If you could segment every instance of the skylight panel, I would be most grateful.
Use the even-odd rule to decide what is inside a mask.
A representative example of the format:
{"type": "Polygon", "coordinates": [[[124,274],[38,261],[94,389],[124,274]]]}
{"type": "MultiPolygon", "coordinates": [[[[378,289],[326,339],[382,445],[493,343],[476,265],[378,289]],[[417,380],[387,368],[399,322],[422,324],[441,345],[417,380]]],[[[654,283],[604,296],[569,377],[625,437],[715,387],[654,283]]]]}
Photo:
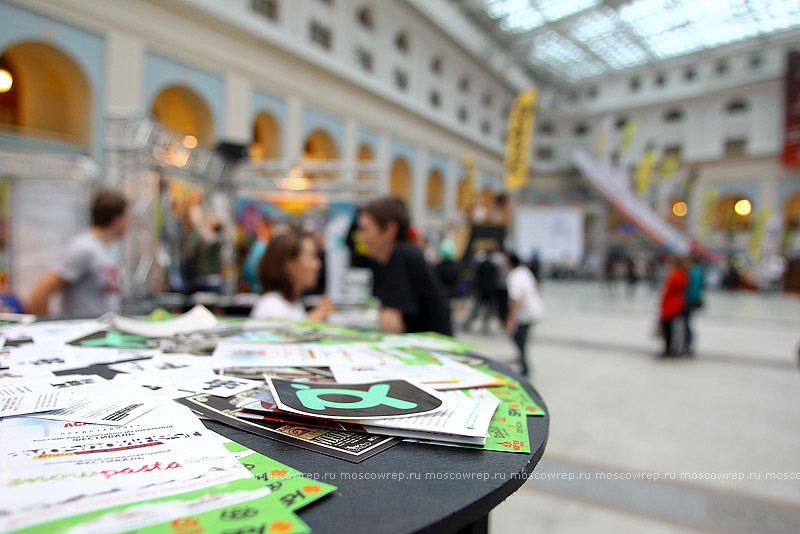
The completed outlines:
{"type": "Polygon", "coordinates": [[[485,9],[488,15],[495,19],[500,19],[499,26],[501,30],[510,33],[521,33],[538,27],[546,23],[543,17],[537,10],[531,6],[529,0],[486,0],[485,4],[485,9]]]}
{"type": "Polygon", "coordinates": [[[624,32],[618,17],[612,8],[605,8],[598,11],[594,11],[579,18],[570,30],[572,36],[585,45],[614,69],[619,69],[637,65],[647,62],[649,58],[647,52],[624,32]]]}
{"type": "Polygon", "coordinates": [[[599,4],[601,0],[534,0],[536,5],[547,20],[551,22],[558,20],[599,4]]]}
{"type": "Polygon", "coordinates": [[[575,79],[579,79],[604,73],[605,69],[602,64],[568,39],[564,38],[557,32],[551,30],[545,34],[537,37],[531,52],[531,58],[548,66],[557,72],[562,72],[575,79]]]}

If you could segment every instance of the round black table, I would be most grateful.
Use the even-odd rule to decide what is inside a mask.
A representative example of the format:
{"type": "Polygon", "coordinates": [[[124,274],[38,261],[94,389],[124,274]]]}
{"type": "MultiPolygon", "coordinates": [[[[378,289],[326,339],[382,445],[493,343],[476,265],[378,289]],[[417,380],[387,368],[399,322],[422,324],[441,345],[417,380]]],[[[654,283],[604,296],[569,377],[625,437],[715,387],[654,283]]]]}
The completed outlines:
{"type": "MultiPolygon", "coordinates": [[[[489,512],[522,485],[542,457],[548,436],[549,415],[527,417],[531,453],[509,453],[403,442],[359,463],[353,463],[306,450],[210,421],[203,421],[208,428],[254,450],[303,472],[309,477],[338,486],[337,491],[296,512],[317,534],[447,533],[451,532],[476,533],[487,532],[489,512]]],[[[504,365],[488,361],[491,367],[520,381],[530,396],[547,412],[544,402],[530,384],[504,365]]]]}

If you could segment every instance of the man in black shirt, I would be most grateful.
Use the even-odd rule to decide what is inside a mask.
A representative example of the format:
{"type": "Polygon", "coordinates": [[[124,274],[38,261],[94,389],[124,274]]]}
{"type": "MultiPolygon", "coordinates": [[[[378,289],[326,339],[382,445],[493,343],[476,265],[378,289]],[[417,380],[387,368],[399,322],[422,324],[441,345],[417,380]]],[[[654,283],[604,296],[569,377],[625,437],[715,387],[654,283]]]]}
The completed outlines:
{"type": "Polygon", "coordinates": [[[360,211],[358,218],[358,225],[361,237],[369,249],[369,256],[376,262],[373,266],[374,278],[373,293],[381,301],[380,318],[380,329],[390,332],[418,332],[433,331],[448,335],[452,333],[449,311],[445,303],[444,293],[437,277],[425,260],[422,251],[415,245],[406,241],[409,228],[409,217],[405,202],[398,198],[388,197],[373,201],[360,211]]]}

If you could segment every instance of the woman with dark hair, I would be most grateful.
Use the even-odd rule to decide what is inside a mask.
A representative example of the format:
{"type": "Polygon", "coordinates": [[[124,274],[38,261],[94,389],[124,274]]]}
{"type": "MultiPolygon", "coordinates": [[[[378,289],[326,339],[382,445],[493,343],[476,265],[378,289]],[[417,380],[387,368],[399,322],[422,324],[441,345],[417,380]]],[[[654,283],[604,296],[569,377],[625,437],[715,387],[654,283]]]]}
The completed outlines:
{"type": "Polygon", "coordinates": [[[304,291],[316,285],[321,265],[317,250],[317,245],[313,237],[305,235],[298,237],[290,233],[275,237],[269,244],[258,266],[258,277],[264,292],[253,308],[251,318],[277,318],[293,320],[323,321],[333,310],[335,305],[323,295],[317,307],[306,313],[301,298],[304,291]]]}

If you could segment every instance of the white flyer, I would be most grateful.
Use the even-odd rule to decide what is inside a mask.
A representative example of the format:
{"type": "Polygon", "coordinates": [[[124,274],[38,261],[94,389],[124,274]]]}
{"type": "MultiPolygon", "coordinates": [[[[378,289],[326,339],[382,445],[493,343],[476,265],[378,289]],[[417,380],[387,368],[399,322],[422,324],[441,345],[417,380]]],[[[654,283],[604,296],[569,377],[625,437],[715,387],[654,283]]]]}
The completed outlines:
{"type": "Polygon", "coordinates": [[[181,382],[175,385],[179,390],[199,394],[206,394],[225,398],[265,385],[264,381],[257,381],[227,376],[222,376],[211,373],[200,375],[195,375],[187,378],[181,382]]]}
{"type": "Polygon", "coordinates": [[[99,375],[94,375],[72,374],[70,375],[59,375],[50,381],[51,386],[57,389],[65,389],[96,384],[101,384],[106,382],[108,380],[99,375]]]}
{"type": "Polygon", "coordinates": [[[286,367],[325,367],[336,364],[345,365],[380,365],[397,361],[377,351],[365,347],[354,345],[279,344],[265,344],[226,342],[222,341],[218,344],[213,354],[215,367],[267,366],[286,367]]]}
{"type": "Polygon", "coordinates": [[[411,365],[400,364],[369,366],[362,365],[358,366],[334,365],[329,366],[337,382],[347,383],[368,382],[392,379],[402,379],[423,383],[435,389],[440,390],[483,387],[498,385],[498,380],[490,375],[449,359],[433,356],[439,360],[439,364],[411,365]]]}
{"type": "Polygon", "coordinates": [[[68,407],[32,416],[61,421],[69,421],[119,426],[123,426],[165,402],[163,398],[150,397],[143,395],[140,388],[122,388],[112,380],[108,382],[84,386],[78,390],[73,391],[71,402],[68,407]]]}
{"type": "Polygon", "coordinates": [[[207,430],[198,428],[199,423],[189,410],[166,406],[146,420],[149,424],[135,424],[122,428],[83,426],[50,437],[35,437],[36,430],[25,432],[23,426],[17,425],[13,432],[5,433],[0,448],[0,530],[7,531],[71,515],[141,500],[178,494],[252,476],[222,445],[219,436],[207,430]]]}
{"type": "Polygon", "coordinates": [[[173,319],[162,321],[154,321],[137,319],[121,316],[114,316],[112,322],[117,329],[130,333],[146,337],[171,337],[177,334],[207,329],[214,327],[218,321],[215,315],[202,305],[197,305],[189,311],[173,319]]]}
{"type": "Polygon", "coordinates": [[[12,416],[30,414],[39,414],[43,412],[51,413],[52,410],[64,409],[72,404],[71,394],[64,392],[60,392],[51,387],[52,391],[43,391],[31,390],[29,392],[6,396],[0,396],[0,417],[12,416]]]}
{"type": "Polygon", "coordinates": [[[485,441],[491,419],[499,403],[497,399],[479,399],[463,398],[451,403],[445,410],[426,415],[398,418],[357,421],[351,421],[364,427],[367,431],[382,434],[404,437],[412,437],[450,442],[483,445],[485,441]]]}

